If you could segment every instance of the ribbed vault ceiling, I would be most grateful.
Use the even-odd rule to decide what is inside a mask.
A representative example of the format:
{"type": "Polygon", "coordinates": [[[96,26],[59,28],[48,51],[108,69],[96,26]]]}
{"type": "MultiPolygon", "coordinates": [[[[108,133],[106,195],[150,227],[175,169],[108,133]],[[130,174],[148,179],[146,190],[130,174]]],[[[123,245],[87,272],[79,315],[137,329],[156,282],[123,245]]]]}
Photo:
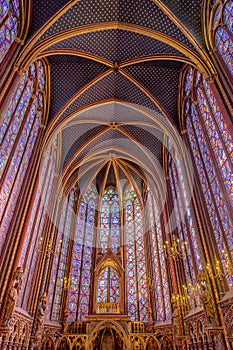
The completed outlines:
{"type": "Polygon", "coordinates": [[[33,0],[32,24],[28,40],[22,58],[22,64],[29,64],[32,59],[47,58],[51,69],[51,94],[48,135],[56,130],[61,134],[61,168],[67,183],[73,183],[78,176],[83,185],[95,178],[100,189],[107,173],[109,178],[106,182],[114,182],[118,176],[126,176],[136,183],[139,188],[147,176],[159,176],[162,159],[164,132],[161,123],[167,124],[175,132],[179,129],[178,120],[178,97],[180,73],[184,65],[188,63],[194,64],[200,61],[199,68],[205,71],[205,49],[201,29],[201,19],[202,7],[201,0],[178,1],[172,0],[76,0],[71,1],[59,0],[33,0]],[[135,108],[126,107],[129,103],[144,109],[154,116],[152,119],[135,108]]]}

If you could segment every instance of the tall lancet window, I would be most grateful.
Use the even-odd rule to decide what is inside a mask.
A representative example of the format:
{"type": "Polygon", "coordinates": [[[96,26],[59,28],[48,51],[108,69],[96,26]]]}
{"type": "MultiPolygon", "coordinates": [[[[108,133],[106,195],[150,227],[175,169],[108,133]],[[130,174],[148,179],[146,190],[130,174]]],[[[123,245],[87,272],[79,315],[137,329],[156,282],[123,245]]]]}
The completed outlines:
{"type": "Polygon", "coordinates": [[[1,11],[0,15],[1,31],[1,42],[0,59],[0,63],[3,61],[10,49],[18,34],[19,29],[20,25],[20,19],[21,15],[20,10],[20,1],[18,0],[0,0],[0,5],[1,11]]]}
{"type": "Polygon", "coordinates": [[[233,75],[233,5],[232,0],[217,1],[215,0],[213,2],[211,17],[212,21],[211,25],[212,31],[212,38],[213,42],[212,45],[217,47],[218,52],[220,57],[219,58],[222,63],[225,64],[229,71],[233,75]]]}
{"type": "Polygon", "coordinates": [[[167,271],[166,258],[164,248],[164,244],[165,244],[161,225],[160,216],[156,203],[150,191],[148,191],[147,201],[148,217],[148,223],[150,246],[151,257],[152,263],[152,276],[153,282],[154,290],[152,291],[153,295],[154,302],[153,302],[155,314],[154,318],[158,321],[167,320],[171,319],[171,309],[169,291],[168,278],[167,271]]]}
{"type": "Polygon", "coordinates": [[[45,94],[45,70],[42,62],[38,61],[37,63],[33,63],[25,74],[20,80],[11,100],[7,103],[7,107],[3,116],[0,128],[0,142],[1,146],[0,155],[0,162],[1,166],[0,173],[0,200],[1,204],[0,213],[0,255],[9,229],[13,222],[14,212],[25,184],[25,177],[27,177],[30,169],[30,162],[35,154],[37,141],[40,130],[40,126],[44,116],[45,94]]]}
{"type": "Polygon", "coordinates": [[[84,321],[89,309],[90,287],[92,272],[92,262],[93,246],[95,242],[95,221],[96,205],[97,193],[93,186],[90,186],[86,194],[79,204],[73,247],[72,264],[70,276],[70,285],[68,297],[68,309],[69,313],[68,318],[68,322],[80,321],[84,321]]]}
{"type": "Polygon", "coordinates": [[[23,282],[19,299],[19,305],[23,308],[27,310],[29,306],[30,299],[30,295],[32,292],[33,284],[35,281],[34,275],[38,256],[39,245],[43,243],[44,236],[43,235],[47,219],[49,218],[49,213],[48,209],[54,187],[54,183],[57,163],[57,137],[53,143],[50,150],[46,153],[41,161],[42,165],[40,174],[39,172],[40,180],[38,185],[36,188],[36,193],[32,204],[32,208],[29,214],[30,219],[27,228],[19,265],[24,267],[25,270],[23,282]]]}
{"type": "Polygon", "coordinates": [[[143,223],[142,210],[139,200],[133,188],[129,187],[125,195],[124,199],[126,231],[126,250],[127,260],[126,264],[127,274],[128,309],[128,313],[131,317],[131,321],[148,321],[148,309],[149,305],[147,283],[146,262],[144,240],[145,240],[143,223]]]}
{"type": "Polygon", "coordinates": [[[102,200],[100,212],[100,230],[99,245],[103,252],[106,252],[107,248],[111,248],[115,254],[119,248],[121,243],[120,222],[120,213],[119,198],[116,190],[112,188],[108,188],[104,193],[102,200]]]}
{"type": "Polygon", "coordinates": [[[48,301],[49,307],[51,311],[51,319],[54,320],[59,321],[61,316],[62,299],[63,293],[67,289],[69,282],[68,283],[69,273],[69,259],[74,227],[75,215],[74,209],[75,189],[73,188],[70,192],[68,196],[64,201],[63,205],[61,209],[56,246],[53,264],[52,274],[49,289],[48,301]]]}
{"type": "Polygon", "coordinates": [[[233,202],[233,166],[232,162],[233,152],[233,139],[226,122],[226,118],[222,113],[215,96],[199,71],[188,68],[185,78],[185,86],[183,107],[186,119],[186,125],[190,144],[197,169],[210,220],[212,227],[213,237],[218,249],[216,252],[216,258],[226,274],[229,285],[233,286],[233,278],[231,269],[233,249],[233,212],[232,208],[233,202]]]}
{"type": "Polygon", "coordinates": [[[120,280],[117,271],[111,267],[105,267],[100,274],[98,282],[98,294],[97,299],[98,303],[102,303],[106,302],[111,303],[115,303],[113,302],[119,303],[120,301],[120,280]]]}
{"type": "Polygon", "coordinates": [[[185,279],[183,280],[182,291],[185,296],[188,293],[190,297],[188,307],[196,307],[196,299],[195,292],[198,296],[197,283],[197,274],[203,267],[200,251],[201,248],[199,244],[200,240],[198,237],[198,226],[197,226],[191,200],[191,194],[187,188],[188,184],[185,180],[184,169],[181,164],[181,162],[178,158],[174,149],[172,149],[173,157],[169,152],[168,161],[168,169],[173,203],[173,207],[176,223],[177,237],[178,241],[174,242],[175,234],[173,237],[173,244],[177,244],[180,251],[179,256],[181,259],[185,275],[185,279]]]}

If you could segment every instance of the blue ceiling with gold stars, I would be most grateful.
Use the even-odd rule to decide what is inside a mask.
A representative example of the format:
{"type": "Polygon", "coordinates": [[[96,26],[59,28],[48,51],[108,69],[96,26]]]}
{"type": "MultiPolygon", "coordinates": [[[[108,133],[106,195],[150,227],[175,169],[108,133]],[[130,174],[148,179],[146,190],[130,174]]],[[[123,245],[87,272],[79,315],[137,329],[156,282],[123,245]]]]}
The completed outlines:
{"type": "Polygon", "coordinates": [[[50,64],[51,92],[49,122],[57,125],[74,120],[72,127],[64,127],[62,134],[62,162],[64,167],[77,154],[73,162],[77,161],[99,142],[105,142],[110,139],[116,140],[119,131],[105,131],[105,123],[115,123],[120,118],[119,105],[113,102],[121,103],[131,122],[121,128],[120,134],[123,139],[128,135],[139,145],[144,145],[162,163],[163,133],[158,126],[157,131],[151,134],[149,128],[134,125],[137,108],[141,108],[166,123],[171,123],[175,129],[179,130],[178,99],[180,73],[185,64],[191,63],[190,55],[200,55],[205,49],[201,25],[203,8],[201,0],[61,0],[33,0],[31,27],[27,38],[33,41],[33,48],[39,52],[40,57],[45,57],[50,64]],[[100,114],[97,107],[91,115],[100,121],[95,125],[90,123],[85,112],[79,120],[76,116],[90,106],[100,106],[107,101],[111,101],[111,111],[107,108],[103,109],[100,114]],[[84,145],[88,145],[80,154],[76,153],[84,145]],[[133,106],[132,110],[126,108],[127,104],[133,106]],[[100,136],[95,139],[96,134],[100,136]]]}

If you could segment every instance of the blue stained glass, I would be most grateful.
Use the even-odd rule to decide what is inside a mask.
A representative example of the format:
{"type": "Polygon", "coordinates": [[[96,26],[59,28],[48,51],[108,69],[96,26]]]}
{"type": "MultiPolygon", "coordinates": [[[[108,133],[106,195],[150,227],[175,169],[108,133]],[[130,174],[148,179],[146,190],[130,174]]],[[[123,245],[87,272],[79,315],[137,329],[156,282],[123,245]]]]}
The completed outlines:
{"type": "Polygon", "coordinates": [[[20,10],[19,2],[18,0],[8,1],[1,0],[0,5],[1,12],[0,13],[0,19],[1,23],[0,34],[1,47],[0,54],[0,63],[1,63],[9,51],[18,33],[20,10]]]}
{"type": "Polygon", "coordinates": [[[107,252],[106,251],[109,246],[112,250],[116,253],[121,244],[120,223],[120,211],[118,194],[116,192],[113,188],[109,188],[104,193],[102,202],[100,218],[100,232],[99,243],[101,248],[103,252],[107,252]]]}
{"type": "Polygon", "coordinates": [[[230,72],[233,76],[233,42],[226,30],[222,27],[218,27],[215,34],[215,42],[218,49],[230,72]]]}
{"type": "Polygon", "coordinates": [[[224,15],[224,21],[231,32],[233,35],[233,5],[232,1],[230,1],[225,5],[224,12],[223,17],[224,15]]]}
{"type": "Polygon", "coordinates": [[[126,246],[127,258],[127,275],[128,297],[128,313],[130,316],[132,321],[139,321],[148,322],[148,296],[146,276],[146,265],[144,247],[144,233],[142,221],[142,212],[136,194],[132,188],[129,188],[125,194],[126,220],[126,227],[128,238],[128,242],[126,246]]]}
{"type": "Polygon", "coordinates": [[[81,321],[85,321],[85,318],[88,313],[90,292],[90,286],[92,267],[92,249],[94,241],[95,213],[96,202],[95,204],[96,194],[94,187],[90,186],[80,204],[76,225],[76,232],[74,242],[74,248],[72,260],[70,287],[68,297],[68,308],[69,310],[68,321],[72,322],[77,320],[81,321]]]}

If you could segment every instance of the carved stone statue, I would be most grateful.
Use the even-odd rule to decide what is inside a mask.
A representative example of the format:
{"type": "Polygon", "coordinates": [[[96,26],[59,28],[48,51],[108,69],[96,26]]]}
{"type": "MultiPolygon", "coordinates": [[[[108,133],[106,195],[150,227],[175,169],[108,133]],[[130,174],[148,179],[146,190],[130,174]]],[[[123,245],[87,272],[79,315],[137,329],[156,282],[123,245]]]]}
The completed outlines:
{"type": "Polygon", "coordinates": [[[172,305],[173,312],[172,313],[172,322],[174,327],[174,331],[175,335],[181,335],[180,321],[179,316],[178,310],[177,307],[176,302],[173,302],[172,305]]]}
{"type": "Polygon", "coordinates": [[[36,334],[41,334],[43,330],[44,324],[44,319],[46,314],[47,306],[47,294],[48,293],[44,292],[41,297],[38,310],[38,321],[36,334]]]}
{"type": "Polygon", "coordinates": [[[9,326],[12,318],[13,313],[17,304],[18,299],[22,284],[23,279],[24,271],[22,267],[18,267],[15,272],[13,276],[13,285],[8,294],[7,300],[6,302],[4,318],[3,324],[6,326],[9,326]]]}
{"type": "Polygon", "coordinates": [[[208,289],[208,282],[207,277],[206,277],[202,274],[199,279],[199,292],[200,298],[203,304],[204,309],[206,313],[209,325],[217,325],[216,314],[215,310],[213,297],[211,291],[209,287],[208,289]]]}

